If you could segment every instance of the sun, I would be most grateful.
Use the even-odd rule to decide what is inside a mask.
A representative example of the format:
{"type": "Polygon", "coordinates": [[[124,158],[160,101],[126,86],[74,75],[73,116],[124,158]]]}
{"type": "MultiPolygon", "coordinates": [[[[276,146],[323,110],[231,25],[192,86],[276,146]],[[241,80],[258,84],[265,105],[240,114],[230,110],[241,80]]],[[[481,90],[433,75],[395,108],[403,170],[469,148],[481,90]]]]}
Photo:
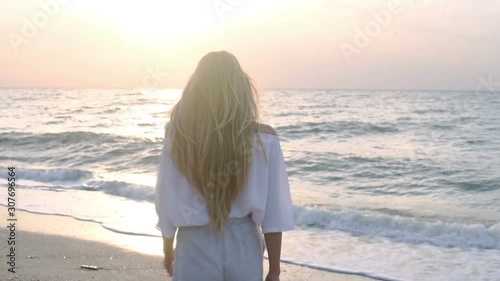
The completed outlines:
{"type": "Polygon", "coordinates": [[[212,10],[209,6],[202,8],[191,1],[149,0],[131,0],[127,1],[109,0],[100,2],[93,2],[93,6],[108,23],[118,28],[124,36],[134,40],[157,41],[155,42],[169,41],[203,35],[212,26],[216,23],[217,17],[216,11],[212,10]]]}

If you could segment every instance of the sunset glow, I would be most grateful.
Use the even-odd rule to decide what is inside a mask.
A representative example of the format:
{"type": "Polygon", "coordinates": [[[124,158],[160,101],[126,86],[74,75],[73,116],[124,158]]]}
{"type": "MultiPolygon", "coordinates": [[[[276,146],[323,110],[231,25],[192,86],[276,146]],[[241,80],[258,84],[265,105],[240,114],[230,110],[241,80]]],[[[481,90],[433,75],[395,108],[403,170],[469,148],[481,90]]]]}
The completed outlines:
{"type": "Polygon", "coordinates": [[[44,1],[2,1],[0,33],[4,39],[0,41],[0,87],[109,87],[134,88],[141,85],[148,68],[157,68],[169,73],[169,77],[156,84],[160,88],[182,88],[199,58],[209,51],[225,49],[234,53],[252,76],[265,88],[408,89],[476,89],[481,82],[479,78],[492,76],[492,85],[499,80],[500,46],[496,29],[499,23],[500,7],[496,1],[488,0],[479,4],[468,1],[415,1],[411,0],[343,1],[256,0],[162,1],[158,0],[134,1],[83,1],[44,0],[44,1]]]}
{"type": "Polygon", "coordinates": [[[195,13],[189,2],[183,1],[161,1],[157,0],[141,1],[118,1],[97,2],[93,1],[81,3],[80,9],[86,9],[97,17],[109,26],[116,26],[121,34],[129,40],[144,40],[153,44],[158,44],[166,42],[170,42],[184,38],[194,36],[199,36],[209,28],[209,19],[208,14],[199,13],[195,13]]]}

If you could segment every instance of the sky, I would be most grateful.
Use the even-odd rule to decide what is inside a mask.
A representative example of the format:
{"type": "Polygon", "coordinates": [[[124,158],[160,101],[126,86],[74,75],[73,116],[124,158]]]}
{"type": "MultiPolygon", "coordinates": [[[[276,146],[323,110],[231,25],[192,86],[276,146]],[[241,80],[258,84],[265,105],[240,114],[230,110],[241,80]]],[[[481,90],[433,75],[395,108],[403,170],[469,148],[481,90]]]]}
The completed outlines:
{"type": "Polygon", "coordinates": [[[291,0],[81,0],[0,0],[0,87],[125,88],[183,88],[201,57],[210,51],[227,50],[236,56],[245,70],[256,82],[259,88],[385,89],[432,90],[500,90],[500,2],[496,0],[312,0],[305,1],[291,0]]]}

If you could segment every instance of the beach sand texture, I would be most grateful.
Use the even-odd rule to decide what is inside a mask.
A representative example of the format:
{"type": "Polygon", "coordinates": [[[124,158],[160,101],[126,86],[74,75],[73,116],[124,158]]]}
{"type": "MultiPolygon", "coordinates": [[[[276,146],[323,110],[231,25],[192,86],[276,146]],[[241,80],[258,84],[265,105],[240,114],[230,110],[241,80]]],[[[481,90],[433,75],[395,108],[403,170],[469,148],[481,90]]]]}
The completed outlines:
{"type": "MultiPolygon", "coordinates": [[[[4,265],[0,276],[0,280],[20,280],[24,281],[61,280],[67,281],[78,280],[104,280],[108,281],[117,280],[124,281],[131,280],[172,280],[166,274],[162,266],[161,245],[161,240],[157,237],[148,237],[123,235],[106,230],[96,223],[81,221],[68,217],[49,215],[32,214],[27,212],[17,211],[16,234],[16,273],[8,272],[4,265]],[[80,265],[98,266],[99,270],[82,269],[80,265]]],[[[281,280],[300,281],[305,280],[328,281],[367,281],[372,279],[359,276],[334,273],[300,266],[282,263],[282,269],[281,280]]],[[[8,233],[6,228],[0,228],[0,237],[7,237],[8,233]]],[[[8,245],[5,241],[1,245],[2,253],[7,253],[8,245]]],[[[265,272],[267,272],[267,260],[264,260],[265,272]]],[[[2,206],[1,212],[6,214],[6,209],[2,206]]]]}

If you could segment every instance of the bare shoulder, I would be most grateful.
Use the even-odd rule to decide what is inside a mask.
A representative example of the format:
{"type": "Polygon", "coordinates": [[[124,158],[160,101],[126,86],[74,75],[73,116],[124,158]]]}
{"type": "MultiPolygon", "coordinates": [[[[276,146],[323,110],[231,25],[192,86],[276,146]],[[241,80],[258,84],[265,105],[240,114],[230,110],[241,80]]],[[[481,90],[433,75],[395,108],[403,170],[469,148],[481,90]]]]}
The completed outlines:
{"type": "Polygon", "coordinates": [[[166,122],[166,123],[164,127],[164,137],[169,137],[171,134],[171,130],[170,132],[171,128],[170,121],[166,122]]]}
{"type": "Polygon", "coordinates": [[[262,133],[271,135],[275,135],[276,137],[277,133],[276,131],[272,126],[265,124],[259,124],[259,132],[262,133]]]}

